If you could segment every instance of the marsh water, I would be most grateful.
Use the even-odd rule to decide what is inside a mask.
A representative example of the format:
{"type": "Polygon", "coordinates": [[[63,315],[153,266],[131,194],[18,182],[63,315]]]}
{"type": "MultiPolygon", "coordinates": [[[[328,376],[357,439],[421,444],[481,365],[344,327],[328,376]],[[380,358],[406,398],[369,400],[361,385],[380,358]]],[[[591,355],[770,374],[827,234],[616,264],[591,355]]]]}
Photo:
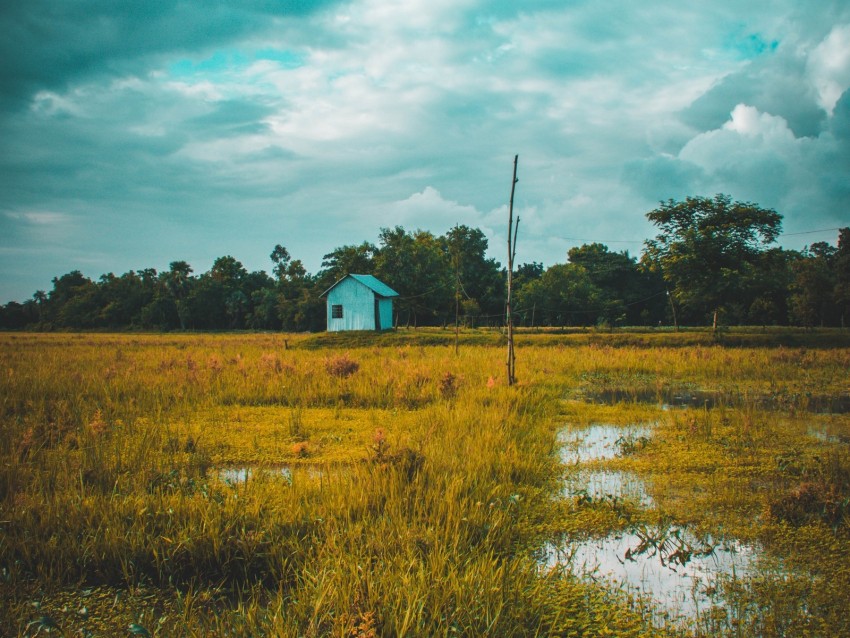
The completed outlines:
{"type": "MultiPolygon", "coordinates": [[[[699,538],[687,527],[634,527],[597,538],[567,539],[549,544],[544,551],[546,568],[565,568],[577,576],[606,584],[650,602],[655,620],[694,620],[709,608],[724,604],[722,582],[737,579],[750,574],[760,553],[758,548],[730,539],[699,538]]],[[[588,503],[606,501],[612,504],[627,501],[643,509],[652,509],[654,503],[646,482],[635,473],[597,467],[583,467],[591,462],[602,462],[633,452],[649,442],[652,436],[653,423],[625,426],[599,424],[563,431],[559,437],[562,444],[561,458],[567,468],[563,490],[564,496],[588,503]]]]}
{"type": "Polygon", "coordinates": [[[563,463],[569,465],[584,463],[591,461],[612,459],[621,454],[631,446],[641,445],[648,440],[652,432],[652,424],[643,424],[627,426],[622,426],[606,424],[596,424],[585,428],[562,432],[558,439],[562,445],[561,458],[563,463]]]}
{"type": "Polygon", "coordinates": [[[255,474],[263,473],[263,472],[277,475],[283,477],[286,481],[291,481],[292,475],[291,468],[284,466],[273,468],[259,468],[247,466],[242,467],[227,467],[219,468],[217,473],[220,480],[230,485],[237,485],[246,483],[254,478],[255,474]]]}
{"type": "Polygon", "coordinates": [[[732,392],[714,392],[699,390],[664,389],[660,390],[611,388],[587,393],[584,399],[597,404],[639,403],[657,404],[664,409],[677,408],[686,408],[743,407],[747,406],[768,410],[785,410],[789,409],[822,414],[850,414],[850,394],[836,395],[797,394],[787,395],[749,395],[732,392]]]}
{"type": "Polygon", "coordinates": [[[564,494],[567,496],[583,498],[593,501],[630,501],[642,508],[648,509],[654,507],[654,502],[648,491],[646,483],[633,472],[604,469],[582,469],[571,473],[564,481],[564,494]]]}
{"type": "Polygon", "coordinates": [[[295,476],[300,476],[315,479],[323,477],[325,473],[323,469],[315,466],[293,466],[282,465],[278,466],[235,466],[221,467],[216,470],[219,480],[232,486],[237,486],[262,477],[275,478],[281,478],[285,481],[291,483],[295,476]]]}
{"type": "Polygon", "coordinates": [[[602,538],[593,538],[561,545],[554,544],[547,548],[547,568],[563,566],[575,575],[597,581],[654,603],[653,617],[657,620],[693,620],[712,607],[724,604],[722,582],[741,578],[750,574],[758,556],[757,548],[735,541],[719,541],[698,538],[686,529],[671,529],[646,528],[617,532],[602,538]]]}
{"type": "Polygon", "coordinates": [[[850,436],[840,433],[835,433],[829,430],[826,426],[813,424],[809,426],[807,431],[808,435],[820,441],[827,443],[835,443],[846,444],[850,443],[850,436]]]}

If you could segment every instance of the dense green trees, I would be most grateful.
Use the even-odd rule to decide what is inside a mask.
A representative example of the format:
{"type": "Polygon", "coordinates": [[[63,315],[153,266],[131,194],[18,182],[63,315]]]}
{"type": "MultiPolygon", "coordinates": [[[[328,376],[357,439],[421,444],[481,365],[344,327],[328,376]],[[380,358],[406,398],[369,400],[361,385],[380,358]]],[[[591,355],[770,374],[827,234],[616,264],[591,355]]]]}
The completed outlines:
{"type": "MultiPolygon", "coordinates": [[[[218,257],[208,272],[196,275],[186,261],[175,261],[162,273],[150,268],[118,275],[107,273],[94,282],[77,270],[53,279],[52,291],[37,291],[30,300],[0,305],[0,329],[59,329],[254,330],[317,331],[325,329],[325,301],[320,295],[347,273],[373,273],[401,294],[395,305],[397,325],[453,325],[456,311],[461,324],[472,326],[503,325],[506,272],[496,260],[487,256],[488,241],[480,229],[459,225],[438,236],[424,230],[408,231],[399,226],[381,229],[376,244],[342,245],[324,256],[319,273],[313,275],[279,243],[271,251],[271,272],[250,272],[233,256],[218,257]]],[[[821,242],[799,252],[766,246],[777,236],[780,218],[776,213],[720,195],[712,199],[690,198],[684,202],[669,201],[648,214],[661,231],[639,259],[596,242],[569,249],[566,262],[547,267],[535,262],[519,265],[514,275],[515,313],[519,324],[527,326],[600,326],[673,324],[673,310],[681,324],[704,325],[721,312],[726,323],[759,325],[792,324],[804,326],[844,325],[850,315],[850,228],[841,229],[837,248],[821,242]]]]}
{"type": "Polygon", "coordinates": [[[836,280],[834,291],[834,297],[841,319],[841,324],[843,328],[850,317],[850,228],[842,228],[840,231],[834,265],[836,280]]]}
{"type": "Polygon", "coordinates": [[[499,322],[504,294],[504,276],[498,263],[486,257],[487,241],[481,230],[459,225],[440,238],[422,229],[410,232],[399,226],[380,230],[378,247],[370,243],[340,247],[325,256],[318,275],[309,274],[301,261],[292,257],[286,248],[278,243],[271,252],[272,276],[263,271],[249,272],[240,261],[229,255],[217,258],[208,272],[195,276],[192,267],[184,261],[173,261],[166,272],[147,269],[118,276],[108,273],[95,282],[76,270],[53,280],[53,291],[40,291],[25,303],[11,302],[0,308],[0,329],[92,329],[227,330],[236,329],[316,331],[325,329],[325,304],[321,294],[347,273],[375,274],[402,295],[396,302],[396,321],[408,326],[445,324],[454,320],[454,289],[463,290],[463,307],[473,320],[499,322]]]}
{"type": "Polygon", "coordinates": [[[364,242],[358,246],[352,245],[343,246],[324,256],[321,264],[322,268],[317,275],[318,284],[322,291],[326,290],[347,274],[373,274],[375,269],[375,259],[378,249],[372,243],[364,242]]]}
{"type": "Polygon", "coordinates": [[[599,308],[598,290],[594,287],[585,268],[575,264],[555,264],[543,272],[541,276],[518,289],[516,295],[516,314],[520,317],[523,325],[537,326],[542,325],[567,326],[594,324],[595,311],[599,308]]]}
{"type": "Polygon", "coordinates": [[[693,313],[711,314],[713,326],[717,328],[719,313],[742,298],[744,282],[753,276],[760,263],[760,256],[767,245],[775,241],[781,230],[781,216],[773,210],[764,209],[750,203],[734,202],[726,195],[718,194],[714,198],[690,197],[683,202],[668,200],[646,215],[661,231],[655,238],[646,242],[647,263],[660,273],[670,287],[670,292],[677,303],[693,313]]]}
{"type": "Polygon", "coordinates": [[[791,269],[793,278],[791,282],[790,309],[792,319],[801,325],[807,327],[834,325],[840,312],[834,295],[837,283],[836,261],[837,248],[823,242],[818,242],[811,246],[792,262],[791,269]]]}
{"type": "Polygon", "coordinates": [[[452,284],[451,269],[439,242],[430,232],[418,230],[410,234],[400,226],[391,229],[385,228],[380,231],[379,239],[380,247],[375,258],[375,275],[400,294],[395,303],[396,310],[403,325],[432,325],[439,322],[444,315],[452,284]]]}
{"type": "Polygon", "coordinates": [[[594,325],[614,326],[621,325],[655,325],[666,318],[666,301],[663,297],[664,286],[657,274],[640,267],[637,261],[626,252],[611,252],[604,244],[592,243],[570,249],[568,253],[568,263],[554,265],[546,270],[535,264],[521,266],[518,270],[517,312],[525,325],[583,326],[594,325]]]}

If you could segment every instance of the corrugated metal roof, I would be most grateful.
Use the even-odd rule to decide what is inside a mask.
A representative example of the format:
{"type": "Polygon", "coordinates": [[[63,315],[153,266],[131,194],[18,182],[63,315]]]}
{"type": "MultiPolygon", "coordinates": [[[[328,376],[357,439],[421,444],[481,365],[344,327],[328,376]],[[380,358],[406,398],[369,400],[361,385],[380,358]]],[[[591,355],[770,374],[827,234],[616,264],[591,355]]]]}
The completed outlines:
{"type": "Polygon", "coordinates": [[[372,275],[354,274],[350,274],[342,278],[338,281],[320,296],[324,296],[348,277],[350,277],[369,288],[378,295],[384,297],[396,297],[400,295],[384,283],[372,275]]]}
{"type": "Polygon", "coordinates": [[[399,296],[399,293],[398,293],[372,275],[350,274],[350,276],[368,287],[381,296],[386,297],[392,297],[399,296]]]}

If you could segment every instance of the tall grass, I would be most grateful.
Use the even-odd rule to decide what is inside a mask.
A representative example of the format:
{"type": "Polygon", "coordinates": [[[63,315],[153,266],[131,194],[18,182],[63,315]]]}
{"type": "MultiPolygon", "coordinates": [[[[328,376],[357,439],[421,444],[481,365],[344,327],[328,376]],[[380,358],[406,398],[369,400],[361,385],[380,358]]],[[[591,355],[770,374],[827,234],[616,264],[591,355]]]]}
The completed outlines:
{"type": "MultiPolygon", "coordinates": [[[[536,552],[559,525],[561,478],[556,432],[563,421],[624,420],[653,413],[654,405],[593,406],[576,401],[608,387],[636,398],[691,386],[739,397],[778,395],[800,411],[807,395],[843,391],[838,372],[850,366],[847,349],[730,349],[714,344],[669,347],[638,335],[616,347],[594,342],[599,335],[532,335],[518,350],[519,387],[507,388],[501,379],[504,356],[497,333],[470,332],[458,355],[436,330],[419,340],[412,334],[348,337],[256,335],[4,335],[0,346],[0,634],[34,634],[45,617],[70,635],[77,631],[123,636],[131,622],[159,635],[333,635],[337,636],[530,635],[653,635],[680,631],[655,628],[620,596],[557,571],[542,571],[536,552]],[[246,482],[230,484],[218,477],[219,468],[244,464],[291,467],[290,473],[254,471],[246,482]]],[[[718,441],[733,451],[741,474],[768,461],[758,448],[772,435],[760,411],[731,409],[678,414],[664,423],[662,432],[716,458],[718,441]]],[[[655,441],[632,460],[679,471],[697,456],[678,451],[667,460],[655,441]]],[[[842,461],[806,473],[840,482],[842,461]]],[[[673,491],[657,497],[667,512],[683,513],[673,491]]],[[[760,512],[766,502],[755,497],[745,505],[746,512],[760,512]]],[[[694,484],[692,477],[680,482],[682,493],[694,484]]]]}
{"type": "Polygon", "coordinates": [[[270,635],[518,635],[556,631],[565,600],[582,613],[640,632],[639,623],[618,608],[587,609],[587,591],[573,583],[542,578],[532,552],[541,544],[539,527],[556,476],[548,401],[530,387],[514,392],[487,380],[501,368],[501,352],[488,348],[464,349],[457,358],[449,348],[353,348],[339,353],[282,346],[282,338],[270,336],[155,337],[151,336],[70,335],[3,338],[0,505],[5,634],[33,633],[43,620],[66,629],[124,633],[130,622],[167,636],[233,632],[270,635]],[[229,486],[211,466],[245,462],[245,445],[252,445],[263,462],[310,463],[315,470],[288,475],[255,473],[247,482],[229,486]],[[84,608],[90,592],[106,586],[129,599],[145,591],[160,592],[148,606],[137,601],[133,610],[84,608]],[[296,442],[308,452],[286,454],[296,442]]]}

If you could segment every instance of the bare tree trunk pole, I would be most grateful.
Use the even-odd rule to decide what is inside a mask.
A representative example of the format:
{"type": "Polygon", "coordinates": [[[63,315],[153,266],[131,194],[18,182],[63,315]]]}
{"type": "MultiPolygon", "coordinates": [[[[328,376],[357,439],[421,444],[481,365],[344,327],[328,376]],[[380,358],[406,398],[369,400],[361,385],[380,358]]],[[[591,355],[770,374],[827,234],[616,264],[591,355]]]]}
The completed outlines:
{"type": "Polygon", "coordinates": [[[673,299],[668,289],[667,291],[667,296],[669,300],[674,322],[675,332],[679,332],[679,325],[676,311],[673,299]]]}
{"type": "Polygon", "coordinates": [[[506,318],[508,338],[507,369],[507,382],[510,387],[515,383],[515,361],[513,327],[512,306],[512,283],[513,263],[515,252],[516,236],[513,221],[513,211],[515,188],[517,181],[517,173],[518,155],[515,154],[509,208],[508,241],[508,263],[506,309],[506,318]]]}
{"type": "MultiPolygon", "coordinates": [[[[460,290],[459,267],[459,256],[456,245],[455,248],[454,262],[455,268],[455,346],[455,355],[459,354],[459,308],[460,290]]],[[[457,239],[457,233],[458,225],[456,224],[455,229],[456,233],[455,238],[455,242],[457,239]]]]}

